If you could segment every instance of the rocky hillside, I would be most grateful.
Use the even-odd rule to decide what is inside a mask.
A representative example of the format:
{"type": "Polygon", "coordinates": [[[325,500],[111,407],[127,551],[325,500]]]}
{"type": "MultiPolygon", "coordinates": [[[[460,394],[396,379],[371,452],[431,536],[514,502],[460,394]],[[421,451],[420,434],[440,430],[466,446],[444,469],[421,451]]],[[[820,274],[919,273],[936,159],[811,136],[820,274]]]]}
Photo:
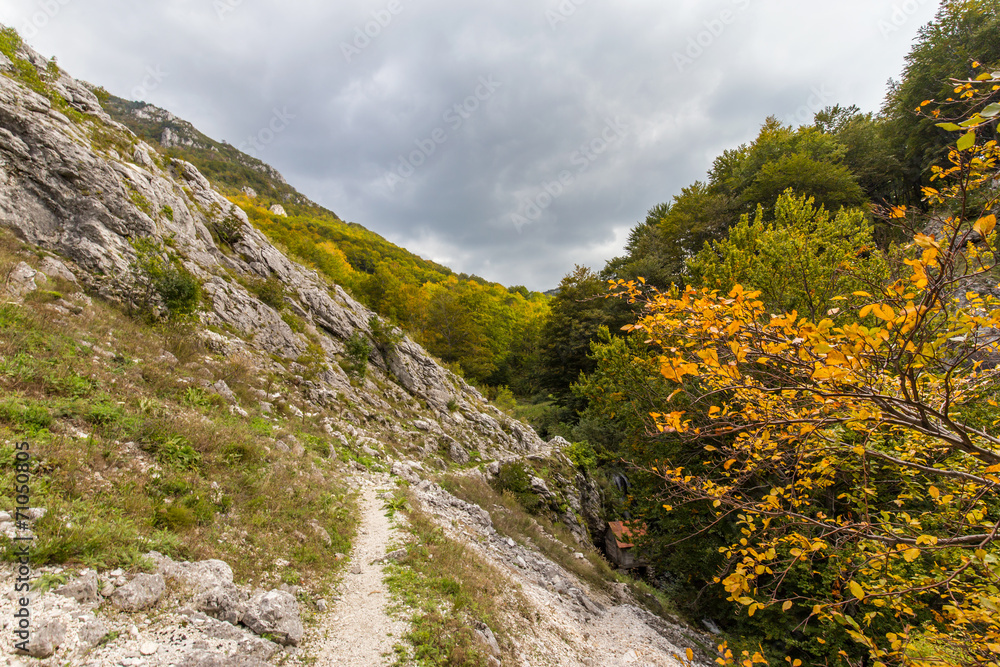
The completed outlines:
{"type": "Polygon", "coordinates": [[[29,500],[0,490],[0,528],[5,560],[17,563],[20,544],[29,544],[33,591],[27,600],[15,592],[19,570],[10,568],[1,581],[4,659],[60,664],[128,665],[379,664],[388,650],[403,664],[672,664],[682,632],[637,608],[631,590],[657,608],[652,594],[611,571],[589,541],[603,531],[599,494],[587,475],[560,451],[568,442],[543,442],[533,430],[493,407],[474,389],[319,274],[288,259],[191,163],[163,153],[108,116],[94,92],[3,31],[0,68],[0,288],[0,474],[5,489],[14,489],[19,451],[29,450],[29,500]],[[348,660],[379,620],[367,616],[343,626],[359,586],[375,587],[371,615],[394,618],[395,638],[348,660]],[[30,639],[19,635],[15,612],[30,601],[30,639]],[[390,534],[378,521],[386,510],[395,515],[390,534]],[[600,636],[605,653],[594,656],[587,645],[600,636]],[[531,499],[531,515],[518,502],[518,494],[531,499]]]}

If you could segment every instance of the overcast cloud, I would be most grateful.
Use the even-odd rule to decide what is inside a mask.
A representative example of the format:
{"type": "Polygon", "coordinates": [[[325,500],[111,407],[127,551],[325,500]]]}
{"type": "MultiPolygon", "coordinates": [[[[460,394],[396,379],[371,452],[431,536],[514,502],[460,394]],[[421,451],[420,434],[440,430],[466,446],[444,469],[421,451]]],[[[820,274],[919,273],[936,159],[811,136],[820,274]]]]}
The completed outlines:
{"type": "Polygon", "coordinates": [[[293,186],[347,220],[357,222],[424,257],[506,284],[549,290],[577,263],[599,268],[621,250],[629,230],[650,208],[705,174],[716,154],[752,139],[768,114],[790,122],[808,122],[815,111],[834,103],[879,109],[889,77],[898,77],[916,32],[937,10],[934,0],[792,2],[785,0],[629,0],[509,0],[490,4],[463,0],[369,0],[352,2],[253,0],[0,0],[0,21],[18,29],[30,44],[74,75],[129,99],[137,96],[181,116],[212,137],[238,145],[279,169],[293,186]],[[264,131],[276,113],[287,119],[287,128],[272,137],[264,131]]]}

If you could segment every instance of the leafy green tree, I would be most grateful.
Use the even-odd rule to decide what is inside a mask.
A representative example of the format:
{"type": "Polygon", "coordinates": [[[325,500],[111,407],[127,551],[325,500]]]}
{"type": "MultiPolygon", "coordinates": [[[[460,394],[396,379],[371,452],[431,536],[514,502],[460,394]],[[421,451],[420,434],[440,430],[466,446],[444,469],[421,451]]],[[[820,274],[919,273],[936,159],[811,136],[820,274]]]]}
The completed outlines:
{"type": "Polygon", "coordinates": [[[446,362],[458,364],[471,379],[480,381],[495,371],[496,367],[487,333],[476,316],[476,305],[483,303],[474,292],[474,284],[452,277],[442,283],[429,286],[430,296],[421,338],[431,352],[446,362]]]}
{"type": "Polygon", "coordinates": [[[883,110],[891,121],[892,139],[897,148],[906,183],[908,204],[919,204],[922,199],[921,187],[931,166],[943,162],[947,156],[952,135],[938,127],[935,117],[916,113],[926,101],[934,99],[944,104],[943,114],[950,117],[967,117],[973,103],[956,95],[954,80],[974,79],[979,72],[973,65],[978,62],[992,68],[1000,62],[1000,5],[994,0],[945,0],[932,22],[922,28],[914,46],[907,58],[902,80],[889,91],[883,110]]]}
{"type": "Polygon", "coordinates": [[[191,315],[196,309],[201,299],[201,285],[195,276],[182,265],[179,259],[169,254],[163,244],[150,238],[141,238],[131,241],[134,257],[129,265],[129,272],[125,277],[124,283],[130,310],[154,319],[164,312],[170,319],[191,315]]]}
{"type": "Polygon", "coordinates": [[[773,219],[766,219],[763,206],[759,207],[753,221],[746,215],[730,230],[727,238],[707,245],[689,264],[695,283],[725,292],[740,284],[761,290],[763,301],[770,307],[785,312],[796,311],[817,320],[837,305],[832,299],[838,295],[864,289],[880,283],[886,275],[885,264],[875,246],[872,234],[873,226],[861,209],[841,209],[835,216],[806,196],[798,196],[789,190],[775,202],[773,219]]]}
{"type": "Polygon", "coordinates": [[[860,206],[866,199],[864,192],[858,184],[854,176],[845,165],[816,160],[802,152],[780,157],[763,165],[750,185],[743,193],[742,200],[748,204],[761,205],[767,208],[773,207],[785,189],[792,188],[797,193],[814,198],[818,204],[834,211],[842,207],[860,206]]]}
{"type": "Polygon", "coordinates": [[[560,284],[558,293],[551,303],[551,314],[543,329],[542,336],[540,382],[543,387],[558,397],[574,402],[570,388],[582,372],[587,372],[593,369],[593,362],[588,358],[590,343],[605,319],[604,304],[607,284],[587,267],[577,266],[573,272],[564,277],[560,284]]]}
{"type": "Polygon", "coordinates": [[[897,153],[891,140],[889,122],[884,118],[875,118],[872,113],[862,113],[856,106],[844,107],[838,105],[821,110],[815,117],[816,128],[835,137],[846,149],[842,162],[850,171],[869,200],[887,204],[902,203],[905,191],[902,181],[902,169],[897,153]]]}

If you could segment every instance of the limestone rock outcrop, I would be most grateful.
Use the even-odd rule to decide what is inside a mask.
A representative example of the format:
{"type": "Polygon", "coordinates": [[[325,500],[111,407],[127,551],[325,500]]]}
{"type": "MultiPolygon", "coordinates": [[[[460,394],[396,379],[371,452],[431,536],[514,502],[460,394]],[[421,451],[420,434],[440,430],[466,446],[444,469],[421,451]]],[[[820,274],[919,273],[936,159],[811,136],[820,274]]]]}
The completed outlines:
{"type": "MultiPolygon", "coordinates": [[[[52,86],[84,117],[71,119],[54,109],[50,99],[7,77],[0,77],[0,223],[25,241],[61,258],[50,258],[52,274],[62,280],[78,281],[106,298],[128,300],[128,276],[135,271],[138,239],[155,241],[200,281],[210,307],[199,315],[204,325],[234,331],[241,341],[206,332],[210,345],[251,346],[254,351],[294,363],[310,346],[310,331],[318,334],[327,369],[301,386],[305,399],[323,405],[335,396],[355,394],[351,399],[382,413],[389,407],[377,387],[353,386],[337,362],[347,340],[357,332],[372,341],[371,365],[405,394],[424,402],[439,415],[447,430],[459,429],[476,435],[455,439],[460,447],[453,450],[461,461],[463,451],[531,453],[545,446],[531,429],[494,411],[476,390],[432,360],[419,345],[406,337],[386,351],[379,351],[368,322],[376,315],[316,273],[288,259],[251,225],[245,213],[222,195],[190,162],[164,157],[104,112],[91,90],[62,72],[52,86]],[[247,280],[275,277],[286,286],[289,310],[306,322],[307,331],[293,330],[284,316],[245,288],[247,280]],[[214,231],[222,220],[230,231],[225,247],[214,231]]],[[[163,143],[170,144],[197,131],[181,132],[181,120],[147,105],[134,111],[177,128],[163,143]]],[[[21,295],[39,287],[35,270],[27,265],[13,277],[6,290],[21,295]]],[[[28,61],[46,62],[26,47],[21,47],[28,61]]]]}

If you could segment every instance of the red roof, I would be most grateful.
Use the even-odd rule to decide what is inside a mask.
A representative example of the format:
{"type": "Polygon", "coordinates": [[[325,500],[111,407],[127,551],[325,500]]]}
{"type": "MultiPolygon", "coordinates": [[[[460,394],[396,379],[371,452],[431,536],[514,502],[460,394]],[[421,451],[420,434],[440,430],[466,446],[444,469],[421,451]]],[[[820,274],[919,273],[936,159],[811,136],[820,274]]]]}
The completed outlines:
{"type": "Polygon", "coordinates": [[[630,541],[638,537],[646,536],[646,528],[642,525],[638,525],[632,526],[628,523],[617,521],[613,521],[608,524],[615,537],[618,548],[624,549],[633,547],[635,545],[630,541]]]}

